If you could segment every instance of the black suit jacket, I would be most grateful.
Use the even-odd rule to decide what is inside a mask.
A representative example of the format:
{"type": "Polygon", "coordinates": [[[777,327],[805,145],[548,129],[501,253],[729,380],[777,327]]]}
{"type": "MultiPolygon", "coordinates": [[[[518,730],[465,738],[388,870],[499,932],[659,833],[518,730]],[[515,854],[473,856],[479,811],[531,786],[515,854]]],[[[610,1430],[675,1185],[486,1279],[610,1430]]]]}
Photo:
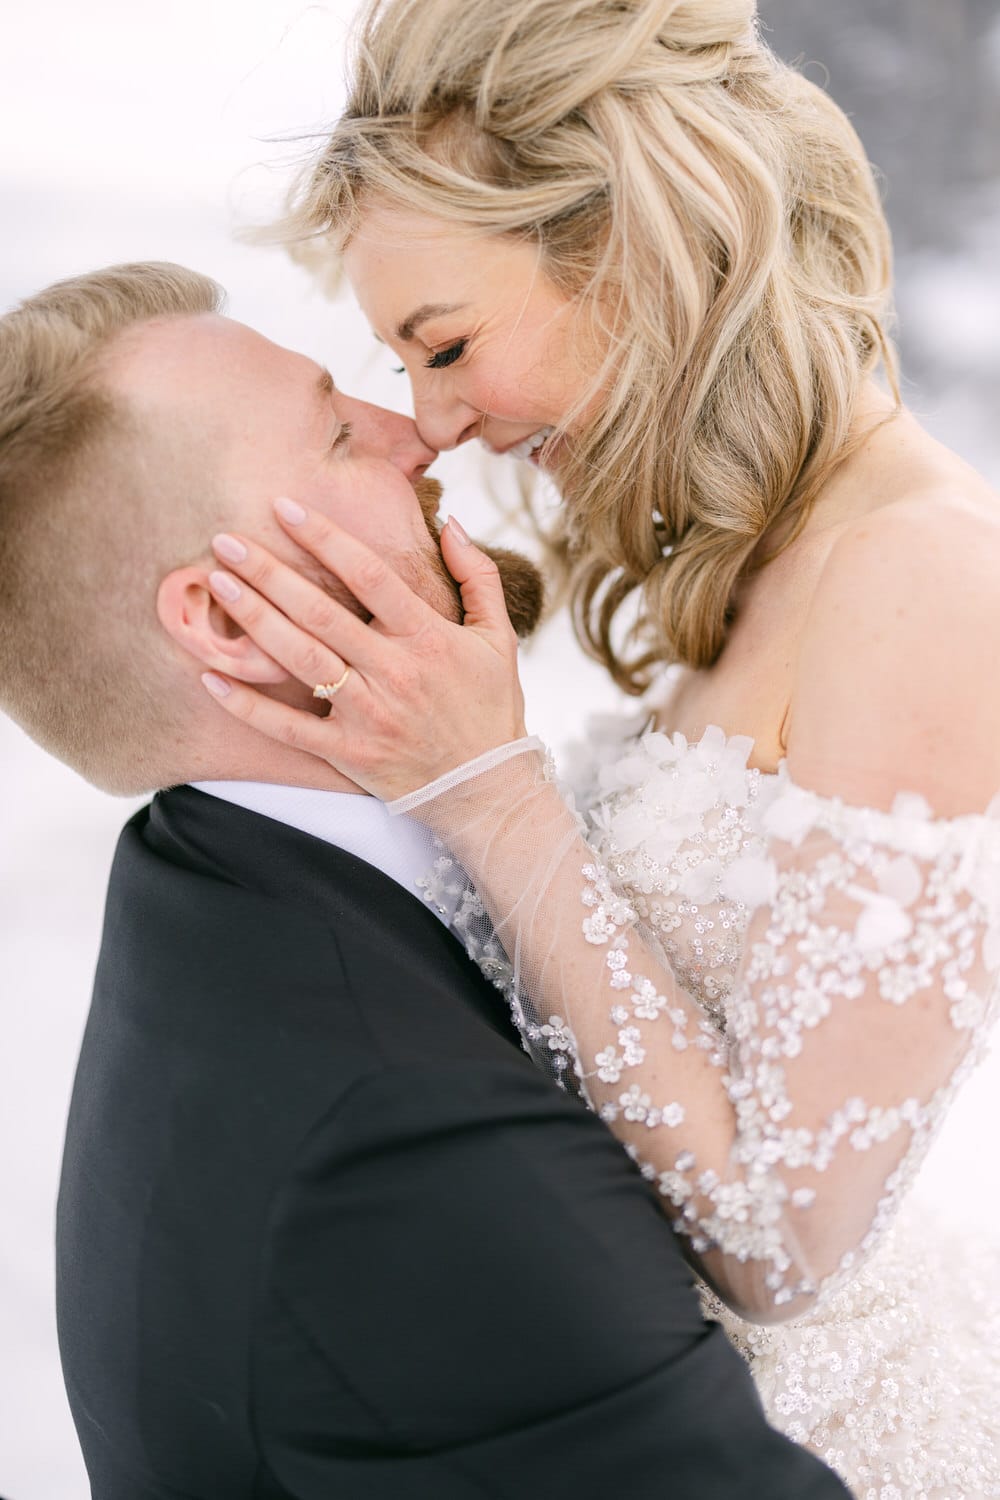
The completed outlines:
{"type": "Polygon", "coordinates": [[[70,1401],[96,1500],[576,1500],[756,1497],[819,1500],[845,1494],[826,1469],[766,1427],[745,1368],[718,1329],[703,1324],[686,1264],[652,1195],[600,1122],[545,1081],[520,1050],[502,1002],[433,913],[375,868],[321,841],[183,786],[159,797],[124,828],[111,879],[103,944],[69,1117],[58,1212],[57,1285],[60,1345],[70,1401]]]}

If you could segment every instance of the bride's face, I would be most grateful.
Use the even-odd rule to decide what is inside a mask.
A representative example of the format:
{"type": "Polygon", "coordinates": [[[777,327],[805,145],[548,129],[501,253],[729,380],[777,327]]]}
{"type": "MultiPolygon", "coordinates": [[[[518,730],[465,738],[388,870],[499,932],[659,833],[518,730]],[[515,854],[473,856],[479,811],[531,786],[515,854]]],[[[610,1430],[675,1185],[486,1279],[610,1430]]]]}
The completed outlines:
{"type": "Polygon", "coordinates": [[[440,451],[477,437],[492,451],[532,458],[547,467],[558,449],[558,439],[543,450],[541,445],[583,399],[585,419],[601,398],[593,389],[603,352],[583,331],[578,305],[557,288],[542,270],[537,246],[510,238],[473,236],[443,222],[375,206],[367,211],[345,254],[345,271],[375,334],[395,352],[412,383],[416,423],[424,441],[440,451]]]}

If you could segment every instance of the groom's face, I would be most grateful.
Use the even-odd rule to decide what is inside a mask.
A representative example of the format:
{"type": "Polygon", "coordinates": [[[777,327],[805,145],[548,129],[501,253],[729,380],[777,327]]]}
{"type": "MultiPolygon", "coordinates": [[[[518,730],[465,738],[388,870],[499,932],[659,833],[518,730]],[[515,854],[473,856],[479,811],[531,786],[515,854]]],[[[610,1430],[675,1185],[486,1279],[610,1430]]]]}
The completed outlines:
{"type": "Polygon", "coordinates": [[[460,617],[457,597],[429,525],[439,493],[431,481],[420,482],[437,453],[422,442],[412,420],[343,394],[330,373],[310,359],[274,344],[244,325],[210,314],[149,323],[123,339],[107,373],[141,423],[148,482],[160,485],[163,505],[204,507],[204,541],[218,528],[246,531],[334,592],[337,584],[294,546],[273,518],[272,499],[286,494],[330,516],[384,555],[430,603],[452,618],[460,617]]]}

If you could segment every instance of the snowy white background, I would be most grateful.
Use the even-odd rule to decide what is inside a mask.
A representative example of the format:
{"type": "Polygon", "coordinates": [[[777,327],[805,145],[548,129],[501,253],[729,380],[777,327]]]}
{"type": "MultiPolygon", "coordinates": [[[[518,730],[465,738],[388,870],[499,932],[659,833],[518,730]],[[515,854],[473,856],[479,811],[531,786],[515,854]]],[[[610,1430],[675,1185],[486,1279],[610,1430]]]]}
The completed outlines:
{"type": "MultiPolygon", "coordinates": [[[[334,117],[340,100],[342,42],[351,3],[306,4],[301,0],[176,0],[168,7],[132,0],[7,0],[0,53],[0,309],[58,277],[120,260],[170,258],[210,273],[228,288],[232,315],[327,362],[343,387],[388,405],[406,406],[406,390],[350,305],[324,302],[281,254],[241,247],[231,238],[233,222],[266,212],[304,146],[287,139],[334,117]]],[[[42,753],[0,715],[0,1495],[7,1500],[83,1500],[88,1491],[61,1385],[54,1328],[52,1222],[64,1118],[98,944],[105,882],[118,830],[132,806],[100,794],[42,753]]],[[[900,299],[905,349],[917,378],[907,394],[931,427],[1000,483],[997,398],[1000,393],[1000,195],[983,172],[966,186],[949,236],[926,235],[905,220],[906,194],[888,199],[904,233],[900,299]]],[[[532,725],[557,745],[577,730],[586,712],[615,706],[616,696],[571,645],[564,625],[554,623],[525,660],[532,725]]],[[[962,1186],[982,1188],[997,1131],[1000,1061],[993,1061],[970,1088],[927,1180],[955,1218],[962,1186]]],[[[495,512],[484,497],[485,459],[464,451],[439,465],[451,506],[479,534],[498,534],[495,512]]],[[[812,46],[773,0],[776,46],[791,57],[812,46]]],[[[994,81],[1000,76],[1000,25],[985,37],[965,38],[994,81]]],[[[980,1227],[1000,1232],[991,1179],[975,1210],[980,1227]]],[[[878,61],[889,79],[901,56],[884,38],[878,61]]],[[[512,474],[492,475],[493,490],[512,497],[512,474]]]]}

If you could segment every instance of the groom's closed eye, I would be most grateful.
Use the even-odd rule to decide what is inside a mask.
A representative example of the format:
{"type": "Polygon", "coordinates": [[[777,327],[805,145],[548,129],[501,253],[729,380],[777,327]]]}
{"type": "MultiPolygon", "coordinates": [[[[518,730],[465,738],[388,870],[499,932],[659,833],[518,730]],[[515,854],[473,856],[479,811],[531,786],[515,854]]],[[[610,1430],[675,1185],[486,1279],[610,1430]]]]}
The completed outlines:
{"type": "Polygon", "coordinates": [[[331,399],[336,389],[332,374],[325,366],[321,366],[314,387],[314,392],[327,416],[331,415],[338,424],[337,429],[329,444],[329,452],[333,452],[347,443],[351,436],[351,424],[346,422],[340,423],[331,399]]]}

